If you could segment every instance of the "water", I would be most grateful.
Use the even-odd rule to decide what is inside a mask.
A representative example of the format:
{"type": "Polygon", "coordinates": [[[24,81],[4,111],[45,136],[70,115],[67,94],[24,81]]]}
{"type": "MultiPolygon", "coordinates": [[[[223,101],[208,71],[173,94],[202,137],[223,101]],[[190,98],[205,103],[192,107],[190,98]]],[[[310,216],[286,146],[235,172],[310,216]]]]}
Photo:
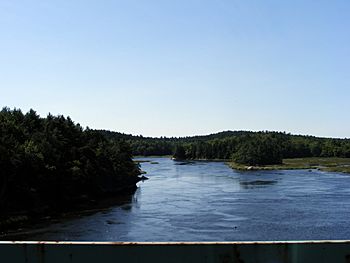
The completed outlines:
{"type": "Polygon", "coordinates": [[[263,240],[301,240],[350,239],[350,176],[345,174],[303,170],[275,171],[248,171],[244,172],[234,171],[221,162],[195,162],[183,165],[166,158],[142,158],[159,164],[142,163],[142,168],[150,179],[139,183],[139,187],[129,202],[91,215],[68,220],[28,232],[21,240],[69,240],[92,241],[240,241],[263,240]]]}

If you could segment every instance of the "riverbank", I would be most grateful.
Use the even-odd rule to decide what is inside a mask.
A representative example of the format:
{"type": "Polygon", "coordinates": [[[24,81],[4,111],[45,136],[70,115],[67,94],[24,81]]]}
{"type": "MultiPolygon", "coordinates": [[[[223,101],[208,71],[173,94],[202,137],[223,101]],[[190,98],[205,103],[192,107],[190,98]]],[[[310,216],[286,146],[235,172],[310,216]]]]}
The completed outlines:
{"type": "Polygon", "coordinates": [[[9,212],[6,214],[0,215],[0,236],[3,236],[9,233],[17,232],[33,225],[37,225],[59,221],[60,219],[69,217],[72,215],[76,216],[80,214],[82,215],[98,211],[107,207],[117,205],[120,203],[131,202],[131,196],[136,191],[138,182],[145,180],[145,176],[138,176],[130,179],[121,186],[115,186],[113,190],[108,189],[102,194],[92,196],[84,195],[73,200],[69,203],[66,203],[62,206],[55,208],[46,205],[42,207],[34,207],[28,210],[21,210],[9,212]]]}
{"type": "MultiPolygon", "coordinates": [[[[309,169],[317,169],[323,171],[331,172],[335,172],[350,173],[350,158],[337,158],[323,157],[325,158],[317,157],[309,157],[307,158],[295,158],[283,159],[283,164],[271,165],[252,166],[241,164],[236,163],[226,159],[188,159],[182,161],[187,162],[213,162],[224,162],[229,165],[232,169],[241,170],[286,170],[309,169]]],[[[133,160],[137,163],[149,162],[154,163],[149,160],[133,160]]],[[[171,156],[156,156],[154,157],[161,158],[171,158],[171,156]]],[[[138,158],[155,158],[148,156],[138,156],[138,158]]]]}
{"type": "Polygon", "coordinates": [[[226,162],[232,169],[241,170],[283,170],[306,169],[316,169],[331,172],[335,172],[350,173],[350,158],[327,158],[311,157],[309,158],[303,158],[283,159],[283,163],[278,165],[272,165],[252,166],[240,164],[232,162],[226,162]]]}
{"type": "Polygon", "coordinates": [[[128,207],[132,202],[134,191],[130,192],[125,192],[115,196],[111,196],[96,200],[91,200],[74,208],[72,208],[59,212],[54,212],[52,211],[46,215],[37,215],[33,216],[23,215],[13,215],[7,219],[7,229],[0,232],[0,240],[21,240],[25,236],[29,234],[40,233],[40,232],[44,233],[48,225],[58,224],[70,220],[81,218],[101,212],[107,212],[112,207],[121,206],[128,207]]]}

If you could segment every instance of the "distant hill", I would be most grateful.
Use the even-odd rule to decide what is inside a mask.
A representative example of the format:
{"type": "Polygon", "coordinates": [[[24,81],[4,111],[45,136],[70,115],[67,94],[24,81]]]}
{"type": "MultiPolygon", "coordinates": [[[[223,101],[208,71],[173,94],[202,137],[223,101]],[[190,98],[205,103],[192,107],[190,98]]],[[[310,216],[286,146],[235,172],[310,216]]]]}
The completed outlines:
{"type": "Polygon", "coordinates": [[[121,133],[103,130],[96,130],[109,139],[116,140],[126,140],[131,144],[133,155],[141,155],[145,156],[156,155],[172,155],[176,153],[177,149],[183,148],[185,154],[184,159],[233,159],[238,162],[260,164],[275,163],[279,163],[282,158],[324,157],[350,157],[350,139],[324,138],[306,135],[293,135],[285,132],[263,131],[259,132],[245,131],[227,131],[206,135],[182,137],[166,137],[156,138],[130,135],[121,133]],[[251,156],[251,158],[241,158],[244,157],[251,156]]]}

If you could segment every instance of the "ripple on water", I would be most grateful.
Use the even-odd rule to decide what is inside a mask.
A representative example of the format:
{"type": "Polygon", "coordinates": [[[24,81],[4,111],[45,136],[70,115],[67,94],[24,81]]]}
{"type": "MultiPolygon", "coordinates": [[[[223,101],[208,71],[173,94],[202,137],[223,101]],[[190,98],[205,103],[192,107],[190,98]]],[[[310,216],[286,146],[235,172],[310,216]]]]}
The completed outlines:
{"type": "Polygon", "coordinates": [[[316,171],[310,172],[304,170],[276,171],[250,171],[246,172],[234,171],[223,163],[194,162],[189,165],[176,165],[172,160],[165,158],[146,158],[159,164],[141,163],[141,168],[146,171],[150,180],[138,184],[139,188],[129,202],[95,214],[52,225],[27,235],[23,239],[51,240],[142,241],[214,241],[255,240],[302,240],[325,239],[350,239],[350,231],[348,220],[350,216],[350,176],[341,174],[316,171]]]}

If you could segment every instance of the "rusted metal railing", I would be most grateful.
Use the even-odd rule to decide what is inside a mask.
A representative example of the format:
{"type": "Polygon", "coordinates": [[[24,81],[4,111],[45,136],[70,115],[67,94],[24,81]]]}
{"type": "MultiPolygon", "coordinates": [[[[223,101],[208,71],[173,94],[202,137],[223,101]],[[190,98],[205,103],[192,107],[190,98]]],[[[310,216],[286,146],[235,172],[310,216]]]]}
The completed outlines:
{"type": "Polygon", "coordinates": [[[350,240],[334,240],[332,241],[304,241],[268,242],[155,242],[42,242],[6,241],[0,242],[0,262],[23,263],[41,262],[52,263],[95,262],[100,263],[129,262],[133,263],[146,262],[170,262],[195,263],[218,262],[227,263],[231,262],[240,263],[274,263],[315,262],[319,263],[322,262],[333,263],[337,262],[350,263],[350,240]]]}

